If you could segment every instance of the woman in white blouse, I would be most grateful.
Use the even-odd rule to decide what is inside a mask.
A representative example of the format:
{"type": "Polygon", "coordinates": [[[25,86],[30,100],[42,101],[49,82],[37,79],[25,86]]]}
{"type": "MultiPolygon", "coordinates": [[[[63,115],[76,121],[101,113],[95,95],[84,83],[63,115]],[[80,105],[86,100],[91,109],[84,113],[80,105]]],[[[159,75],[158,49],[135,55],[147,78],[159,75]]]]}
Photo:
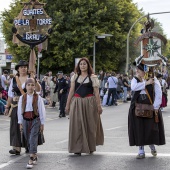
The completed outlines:
{"type": "MultiPolygon", "coordinates": [[[[18,106],[18,101],[20,96],[26,92],[25,85],[25,83],[28,77],[29,77],[28,70],[28,64],[26,61],[22,60],[20,60],[18,64],[15,66],[15,70],[18,72],[14,78],[11,81],[8,92],[8,98],[6,108],[4,114],[9,116],[11,117],[10,122],[10,146],[12,146],[12,148],[9,152],[10,154],[19,155],[20,155],[22,143],[21,145],[21,137],[20,128],[18,122],[17,110],[18,106]]],[[[39,92],[41,88],[39,83],[37,81],[36,83],[36,91],[39,92]]],[[[28,152],[28,150],[25,151],[28,152]]]]}
{"type": "Polygon", "coordinates": [[[155,156],[157,155],[157,151],[155,147],[155,145],[163,145],[165,144],[165,140],[164,127],[162,115],[160,108],[162,97],[161,87],[159,82],[156,77],[152,78],[150,78],[147,80],[144,79],[145,74],[144,70],[144,66],[143,64],[139,64],[136,69],[136,77],[133,78],[131,82],[131,90],[133,91],[133,95],[129,111],[128,119],[128,123],[129,145],[132,146],[139,146],[139,150],[136,158],[141,159],[145,158],[144,144],[145,145],[149,145],[151,152],[152,155],[155,156]],[[152,118],[145,117],[140,117],[135,115],[135,109],[137,104],[145,104],[152,105],[153,109],[154,109],[152,118]],[[158,113],[158,118],[157,116],[158,113]]]}

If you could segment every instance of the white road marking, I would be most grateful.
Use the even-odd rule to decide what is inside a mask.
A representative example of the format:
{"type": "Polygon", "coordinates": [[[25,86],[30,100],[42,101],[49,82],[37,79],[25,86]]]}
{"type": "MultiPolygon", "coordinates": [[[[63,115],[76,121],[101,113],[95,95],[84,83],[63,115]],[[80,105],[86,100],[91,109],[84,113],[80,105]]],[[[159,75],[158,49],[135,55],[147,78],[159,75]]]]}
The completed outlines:
{"type": "Polygon", "coordinates": [[[3,127],[5,128],[1,128],[4,129],[9,129],[11,127],[3,127]]]}
{"type": "Polygon", "coordinates": [[[127,138],[129,137],[112,137],[104,136],[104,138],[113,139],[111,138],[118,139],[127,138]]]}
{"type": "Polygon", "coordinates": [[[8,119],[0,119],[0,120],[10,122],[10,120],[8,119]]]}
{"type": "Polygon", "coordinates": [[[104,130],[109,130],[107,131],[112,130],[113,130],[125,127],[127,126],[119,126],[117,127],[106,129],[104,130]]]}
{"type": "Polygon", "coordinates": [[[15,163],[15,162],[20,160],[27,156],[29,156],[25,154],[23,155],[22,155],[14,159],[9,161],[6,163],[4,163],[0,165],[0,169],[4,168],[4,167],[8,166],[13,163],[15,163]]]}
{"type": "MultiPolygon", "coordinates": [[[[94,152],[93,156],[97,155],[110,156],[136,156],[137,154],[138,153],[120,152],[94,152]]],[[[9,165],[18,161],[22,159],[27,156],[29,155],[26,154],[24,154],[14,159],[9,161],[6,163],[0,164],[0,169],[5,168],[3,167],[9,166],[9,165]]],[[[65,154],[69,155],[70,153],[67,152],[69,151],[40,151],[37,153],[44,154],[65,154]]],[[[158,156],[156,157],[170,157],[170,154],[164,153],[159,153],[158,151],[158,156]]],[[[145,153],[145,155],[149,157],[154,157],[150,154],[152,153],[145,153]]]]}
{"type": "Polygon", "coordinates": [[[68,139],[65,139],[65,140],[57,142],[55,143],[58,144],[64,143],[68,141],[68,139]]]}
{"type": "MultiPolygon", "coordinates": [[[[93,156],[94,155],[98,155],[111,156],[136,156],[137,154],[137,153],[119,152],[94,152],[93,156]]],[[[67,152],[69,151],[40,151],[37,153],[48,154],[71,154],[67,152]]],[[[164,153],[159,153],[158,151],[158,156],[156,157],[170,157],[170,154],[164,153]]],[[[145,153],[145,155],[152,157],[154,157],[150,154],[152,153],[145,153]]]]}
{"type": "Polygon", "coordinates": [[[46,118],[47,123],[49,121],[51,121],[59,119],[58,117],[56,118],[46,118]]]}

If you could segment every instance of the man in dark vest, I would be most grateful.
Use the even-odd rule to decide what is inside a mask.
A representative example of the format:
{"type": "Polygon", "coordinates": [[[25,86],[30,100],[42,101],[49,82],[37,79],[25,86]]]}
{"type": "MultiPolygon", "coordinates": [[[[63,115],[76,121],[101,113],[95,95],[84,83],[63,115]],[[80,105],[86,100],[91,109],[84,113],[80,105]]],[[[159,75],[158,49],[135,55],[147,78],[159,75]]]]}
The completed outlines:
{"type": "Polygon", "coordinates": [[[54,93],[58,91],[58,96],[60,107],[60,112],[59,117],[62,118],[60,117],[65,117],[65,109],[67,98],[68,93],[69,85],[68,81],[63,77],[63,73],[64,72],[60,71],[58,73],[58,82],[56,83],[56,87],[54,91],[54,93]]]}

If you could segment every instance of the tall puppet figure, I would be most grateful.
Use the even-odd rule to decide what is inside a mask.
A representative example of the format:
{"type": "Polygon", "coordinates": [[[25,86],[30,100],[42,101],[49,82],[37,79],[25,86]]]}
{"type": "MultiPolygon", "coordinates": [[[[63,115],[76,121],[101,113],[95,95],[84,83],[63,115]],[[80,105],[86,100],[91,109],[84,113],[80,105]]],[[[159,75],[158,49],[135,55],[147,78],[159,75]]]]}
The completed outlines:
{"type": "MultiPolygon", "coordinates": [[[[162,102],[162,92],[160,83],[158,79],[154,75],[154,67],[158,65],[162,62],[166,62],[167,59],[163,56],[162,56],[158,50],[161,47],[157,43],[157,41],[154,41],[153,37],[159,35],[159,38],[163,38],[161,40],[165,42],[165,39],[159,34],[151,31],[151,29],[145,29],[146,31],[142,36],[137,39],[142,41],[143,45],[143,54],[135,60],[134,64],[136,67],[136,76],[132,79],[131,84],[131,88],[133,92],[133,95],[129,111],[128,120],[128,124],[129,146],[139,146],[139,150],[136,158],[141,159],[145,158],[145,153],[144,148],[145,144],[150,146],[152,156],[157,156],[157,151],[155,145],[164,145],[165,143],[164,123],[163,122],[162,113],[160,109],[160,106],[162,102]]],[[[150,22],[148,17],[148,19],[148,25],[150,22]]],[[[153,20],[151,26],[153,27],[153,20]]]]}

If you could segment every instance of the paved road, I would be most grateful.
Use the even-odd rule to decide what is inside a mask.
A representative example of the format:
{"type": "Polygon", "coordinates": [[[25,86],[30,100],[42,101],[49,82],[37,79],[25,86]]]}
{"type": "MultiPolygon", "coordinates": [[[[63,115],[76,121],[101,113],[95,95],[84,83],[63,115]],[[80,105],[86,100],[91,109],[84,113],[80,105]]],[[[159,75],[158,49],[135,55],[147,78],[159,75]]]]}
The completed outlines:
{"type": "MultiPolygon", "coordinates": [[[[37,170],[41,169],[56,170],[99,170],[146,170],[150,169],[155,170],[170,170],[170,164],[169,162],[170,158],[170,105],[164,109],[163,113],[165,129],[166,133],[166,145],[157,147],[158,155],[156,158],[153,158],[148,147],[145,148],[146,154],[146,158],[142,160],[136,160],[135,157],[137,153],[138,149],[137,147],[129,147],[128,143],[127,124],[127,120],[129,105],[131,103],[121,103],[117,106],[103,107],[102,121],[104,130],[105,140],[104,146],[97,147],[97,151],[92,155],[84,154],[81,156],[76,156],[67,152],[68,146],[68,129],[69,119],[65,118],[58,118],[58,111],[56,108],[54,109],[47,108],[47,118],[45,128],[45,137],[46,141],[44,145],[38,147],[39,153],[38,151],[39,158],[38,165],[35,165],[33,169],[37,170]]],[[[0,116],[0,169],[9,170],[20,170],[25,169],[26,164],[28,160],[28,155],[24,153],[24,149],[22,150],[22,154],[19,156],[12,156],[8,154],[9,148],[9,118],[4,116],[0,116]]],[[[169,95],[170,97],[170,90],[169,95]]]]}

